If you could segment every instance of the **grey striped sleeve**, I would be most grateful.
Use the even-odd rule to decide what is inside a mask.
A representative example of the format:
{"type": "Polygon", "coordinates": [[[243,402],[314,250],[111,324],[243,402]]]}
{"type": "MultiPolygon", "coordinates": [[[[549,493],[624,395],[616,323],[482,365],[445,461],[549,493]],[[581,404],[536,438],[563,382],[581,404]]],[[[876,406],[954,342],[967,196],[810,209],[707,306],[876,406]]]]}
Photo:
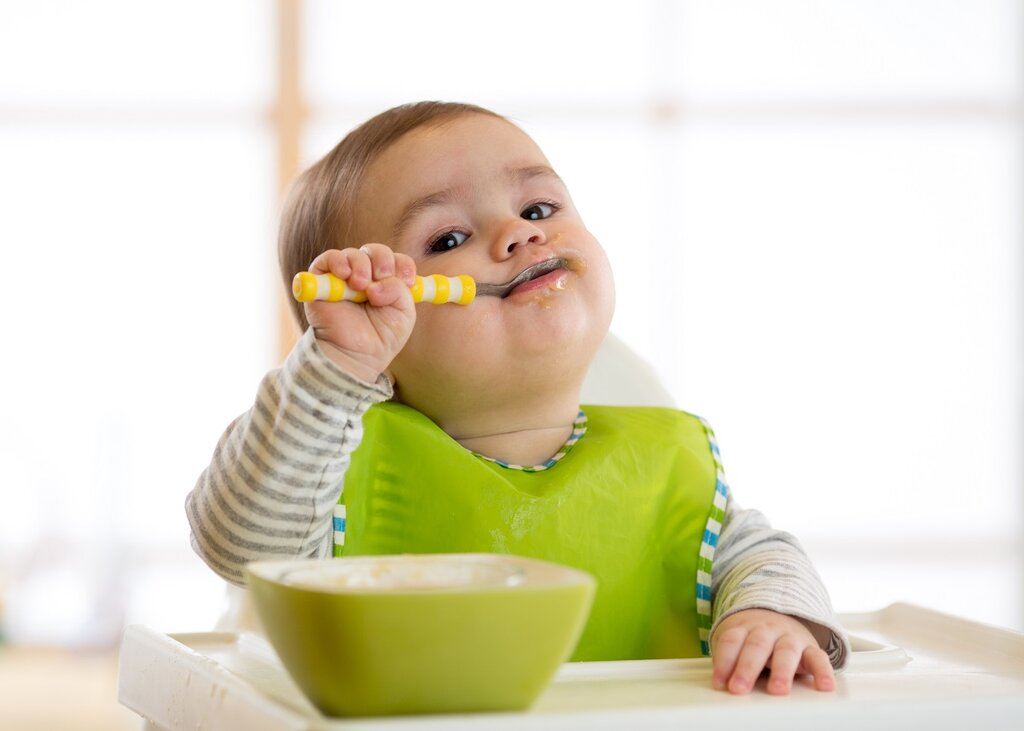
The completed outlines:
{"type": "Polygon", "coordinates": [[[260,384],[253,407],[229,425],[216,447],[210,463],[186,499],[186,512],[191,528],[191,542],[195,551],[218,574],[235,585],[244,583],[242,569],[249,561],[270,558],[330,556],[333,541],[332,518],[352,452],[362,440],[362,416],[371,405],[391,397],[391,387],[383,377],[375,384],[367,384],[343,372],[321,352],[309,330],[291,352],[282,368],[269,372],[260,384]]]}
{"type": "Polygon", "coordinates": [[[849,639],[835,619],[828,594],[818,574],[795,537],[790,534],[773,529],[765,516],[757,511],[739,509],[730,498],[712,569],[713,635],[721,620],[741,610],[757,608],[767,609],[799,618],[810,624],[823,649],[827,652],[834,669],[845,667],[850,652],[849,639]]]}

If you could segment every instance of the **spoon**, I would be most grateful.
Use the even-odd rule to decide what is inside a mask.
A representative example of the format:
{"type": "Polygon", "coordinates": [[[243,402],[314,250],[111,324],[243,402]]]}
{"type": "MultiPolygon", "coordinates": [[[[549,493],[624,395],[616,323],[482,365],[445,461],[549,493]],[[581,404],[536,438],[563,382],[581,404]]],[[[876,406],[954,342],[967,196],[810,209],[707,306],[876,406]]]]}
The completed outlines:
{"type": "MultiPolygon", "coordinates": [[[[555,257],[532,265],[504,284],[478,283],[468,275],[446,276],[437,274],[425,276],[417,275],[411,290],[414,302],[426,302],[436,304],[452,303],[465,305],[470,303],[478,296],[507,297],[517,286],[555,270],[568,268],[567,259],[555,257]]],[[[367,301],[366,291],[354,290],[343,280],[330,273],[316,275],[310,272],[300,272],[293,278],[292,291],[294,298],[299,302],[322,301],[334,302],[343,300],[359,303],[367,301]]]]}

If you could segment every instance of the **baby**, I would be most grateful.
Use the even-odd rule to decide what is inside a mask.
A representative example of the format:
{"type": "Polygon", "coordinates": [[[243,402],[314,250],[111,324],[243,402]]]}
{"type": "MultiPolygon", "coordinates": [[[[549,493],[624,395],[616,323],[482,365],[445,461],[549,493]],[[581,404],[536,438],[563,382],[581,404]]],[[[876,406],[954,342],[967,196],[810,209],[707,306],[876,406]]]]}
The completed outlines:
{"type": "Polygon", "coordinates": [[[850,648],[832,613],[827,593],[797,542],[753,511],[739,509],[728,493],[712,432],[705,422],[676,409],[579,406],[581,384],[612,320],[615,287],[606,255],[577,212],[564,184],[536,144],[517,126],[488,110],[469,105],[426,102],[393,108],[361,125],[299,179],[285,207],[280,234],[280,258],[286,287],[299,270],[333,274],[367,295],[366,303],[318,301],[295,306],[304,334],[282,367],[265,376],[252,408],[230,425],[186,504],[195,550],[223,578],[241,584],[245,562],[271,557],[447,552],[510,552],[568,564],[591,572],[598,578],[598,594],[573,659],[602,660],[712,655],[713,687],[745,694],[768,669],[767,692],[786,695],[798,674],[807,675],[818,690],[831,690],[850,648]],[[414,276],[471,274],[478,282],[505,283],[525,273],[525,280],[502,297],[480,296],[468,306],[412,303],[414,276]]]}

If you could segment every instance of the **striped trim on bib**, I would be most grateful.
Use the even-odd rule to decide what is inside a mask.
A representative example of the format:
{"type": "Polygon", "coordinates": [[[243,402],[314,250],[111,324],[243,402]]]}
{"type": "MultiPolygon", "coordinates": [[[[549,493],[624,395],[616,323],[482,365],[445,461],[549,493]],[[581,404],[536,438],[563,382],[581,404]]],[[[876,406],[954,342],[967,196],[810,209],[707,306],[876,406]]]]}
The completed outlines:
{"type": "Polygon", "coordinates": [[[587,428],[587,417],[581,409],[577,414],[572,433],[556,454],[540,465],[526,466],[511,464],[501,460],[489,457],[477,452],[471,452],[476,456],[496,464],[504,468],[531,473],[543,471],[551,468],[568,453],[577,442],[585,435],[587,428]]]}
{"type": "Polygon", "coordinates": [[[336,503],[333,509],[333,525],[334,545],[338,547],[344,546],[345,542],[346,518],[346,507],[344,504],[336,503]]]}
{"type": "Polygon", "coordinates": [[[728,498],[728,488],[716,438],[710,424],[701,417],[697,417],[704,428],[708,441],[716,471],[715,494],[703,537],[698,561],[697,584],[697,598],[698,628],[702,653],[706,656],[710,656],[709,636],[712,625],[712,567],[714,556],[725,515],[725,511],[728,498]]]}

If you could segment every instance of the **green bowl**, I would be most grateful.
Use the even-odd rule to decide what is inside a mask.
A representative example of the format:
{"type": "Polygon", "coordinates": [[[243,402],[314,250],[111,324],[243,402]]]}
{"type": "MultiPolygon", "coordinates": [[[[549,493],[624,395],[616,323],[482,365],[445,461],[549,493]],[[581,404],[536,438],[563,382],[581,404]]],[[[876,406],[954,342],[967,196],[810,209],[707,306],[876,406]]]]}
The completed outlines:
{"type": "Polygon", "coordinates": [[[297,685],[324,714],[334,716],[470,712],[525,709],[533,702],[574,649],[587,618],[596,583],[590,574],[552,563],[508,555],[476,554],[442,554],[266,561],[249,564],[246,571],[253,602],[264,631],[297,685]]]}

